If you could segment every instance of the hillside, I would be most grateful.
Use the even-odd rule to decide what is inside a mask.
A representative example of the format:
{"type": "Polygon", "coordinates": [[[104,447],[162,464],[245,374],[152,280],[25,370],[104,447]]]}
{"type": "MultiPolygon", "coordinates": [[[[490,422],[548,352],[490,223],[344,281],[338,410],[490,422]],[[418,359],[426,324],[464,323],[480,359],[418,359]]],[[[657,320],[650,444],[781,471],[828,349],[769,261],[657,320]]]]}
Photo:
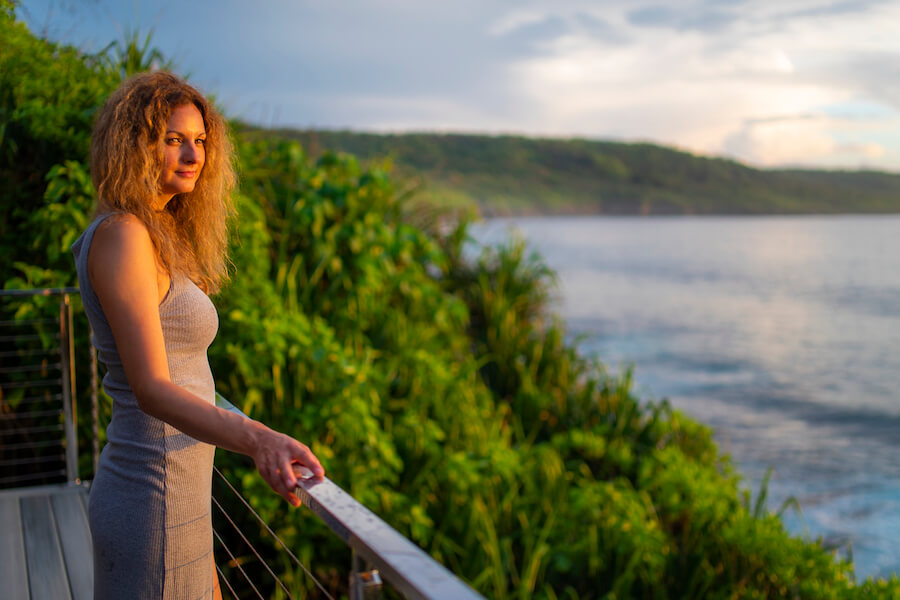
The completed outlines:
{"type": "Polygon", "coordinates": [[[485,215],[546,214],[723,214],[900,213],[900,175],[873,171],[759,170],[731,160],[701,157],[662,146],[576,139],[539,139],[522,137],[448,134],[379,134],[338,131],[281,129],[275,132],[300,142],[313,156],[327,149],[351,153],[366,161],[390,158],[399,177],[422,186],[418,196],[444,204],[476,204],[485,215]]]}

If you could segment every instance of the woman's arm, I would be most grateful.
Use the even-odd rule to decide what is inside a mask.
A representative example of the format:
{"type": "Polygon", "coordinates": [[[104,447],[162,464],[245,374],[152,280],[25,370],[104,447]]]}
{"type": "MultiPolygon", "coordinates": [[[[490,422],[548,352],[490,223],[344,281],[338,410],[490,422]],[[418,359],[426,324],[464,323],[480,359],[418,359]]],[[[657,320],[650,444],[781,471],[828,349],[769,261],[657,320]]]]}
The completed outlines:
{"type": "Polygon", "coordinates": [[[324,476],[324,469],[308,447],[288,436],[274,431],[258,422],[216,407],[170,381],[159,311],[156,254],[145,226],[135,217],[129,215],[106,221],[95,230],[88,257],[88,276],[111,328],[126,376],[141,409],[147,414],[162,420],[197,440],[248,455],[253,458],[261,474],[272,488],[295,506],[300,504],[293,492],[297,482],[290,465],[302,464],[317,477],[324,476]]]}

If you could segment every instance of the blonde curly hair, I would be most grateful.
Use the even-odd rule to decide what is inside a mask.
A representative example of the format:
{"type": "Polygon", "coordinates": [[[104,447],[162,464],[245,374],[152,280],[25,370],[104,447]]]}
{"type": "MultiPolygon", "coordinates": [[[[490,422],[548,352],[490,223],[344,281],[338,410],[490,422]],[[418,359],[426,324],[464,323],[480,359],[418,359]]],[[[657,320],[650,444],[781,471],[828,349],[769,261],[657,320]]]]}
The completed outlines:
{"type": "Polygon", "coordinates": [[[208,294],[217,292],[227,276],[227,236],[228,222],[233,210],[231,194],[235,183],[234,158],[225,120],[201,93],[171,73],[159,71],[140,74],[128,79],[112,94],[98,114],[91,142],[91,176],[98,198],[98,214],[114,212],[133,214],[144,223],[155,246],[159,260],[170,275],[180,274],[188,277],[208,294]],[[163,153],[165,128],[173,110],[187,104],[193,104],[201,112],[206,133],[205,162],[192,192],[174,195],[162,212],[152,207],[160,193],[160,176],[164,163],[163,153]]]}

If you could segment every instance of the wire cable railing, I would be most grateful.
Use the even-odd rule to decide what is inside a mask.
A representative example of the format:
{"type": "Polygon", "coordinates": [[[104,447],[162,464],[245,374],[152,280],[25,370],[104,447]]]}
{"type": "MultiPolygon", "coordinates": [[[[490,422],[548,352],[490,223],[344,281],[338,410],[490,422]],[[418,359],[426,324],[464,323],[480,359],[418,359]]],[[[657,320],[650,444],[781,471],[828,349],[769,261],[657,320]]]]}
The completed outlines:
{"type": "MultiPolygon", "coordinates": [[[[303,468],[294,471],[298,478],[297,494],[302,503],[321,519],[352,551],[350,581],[350,596],[352,600],[375,597],[382,584],[382,576],[405,598],[419,600],[474,600],[483,598],[460,579],[325,476],[322,480],[312,479],[303,468]]],[[[217,393],[216,406],[247,416],[217,393]]],[[[266,526],[270,533],[275,534],[266,526]]]]}
{"type": "MultiPolygon", "coordinates": [[[[228,480],[218,468],[214,466],[214,472],[241,503],[279,544],[284,552],[292,559],[293,563],[305,573],[328,600],[334,600],[332,595],[305,564],[304,565],[267,523],[228,480]]],[[[269,574],[289,598],[293,600],[293,596],[283,581],[275,573],[237,524],[218,500],[213,496],[213,502],[223,516],[247,545],[269,574]]],[[[234,556],[217,532],[217,539],[232,559],[234,561],[234,556]]],[[[242,568],[241,573],[252,586],[252,581],[242,568]]]]}
{"type": "Polygon", "coordinates": [[[79,482],[76,424],[74,350],[72,305],[70,296],[79,292],[75,287],[38,290],[0,290],[0,297],[3,301],[0,314],[0,488],[30,486],[66,481],[79,482]],[[11,318],[21,310],[25,313],[22,318],[11,318]],[[51,299],[58,298],[58,305],[51,299]]]}
{"type": "MultiPolygon", "coordinates": [[[[78,293],[77,287],[39,290],[0,290],[0,300],[59,297],[58,316],[21,319],[8,319],[6,310],[0,316],[0,487],[42,484],[52,477],[78,483],[73,318],[70,296],[78,293]]],[[[475,591],[329,479],[313,480],[308,472],[296,472],[298,480],[297,494],[303,504],[326,525],[350,550],[347,588],[351,600],[371,600],[380,597],[384,579],[405,598],[421,600],[470,600],[483,599],[475,591]]],[[[233,598],[254,597],[265,598],[273,591],[292,600],[297,593],[265,558],[271,551],[258,548],[261,533],[266,532],[278,545],[284,561],[303,572],[321,597],[333,600],[344,587],[335,580],[324,582],[291,549],[218,467],[214,467],[214,476],[231,495],[229,500],[216,492],[211,501],[221,527],[214,530],[214,539],[229,560],[215,566],[222,585],[233,598]],[[261,568],[247,569],[249,560],[258,561],[261,568]],[[241,524],[250,521],[256,530],[249,532],[241,524]],[[272,582],[253,580],[262,573],[272,582]],[[229,580],[227,570],[244,581],[229,580]],[[235,541],[249,549],[245,552],[233,546],[235,541]],[[247,514],[235,515],[235,507],[247,514]]],[[[99,408],[96,351],[89,349],[92,449],[94,473],[99,455],[99,408]]],[[[216,406],[247,416],[217,393],[216,406]]],[[[47,309],[48,302],[39,302],[47,309]]]]}

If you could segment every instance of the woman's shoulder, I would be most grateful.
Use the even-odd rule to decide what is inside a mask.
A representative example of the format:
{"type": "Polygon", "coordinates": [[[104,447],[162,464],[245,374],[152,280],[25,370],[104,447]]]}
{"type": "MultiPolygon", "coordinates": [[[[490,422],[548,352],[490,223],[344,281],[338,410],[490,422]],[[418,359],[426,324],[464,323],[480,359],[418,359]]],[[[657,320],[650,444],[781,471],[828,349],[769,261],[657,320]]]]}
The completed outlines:
{"type": "Polygon", "coordinates": [[[132,257],[139,255],[146,255],[155,256],[154,246],[148,228],[140,218],[130,213],[112,213],[105,218],[97,225],[91,246],[93,256],[96,249],[99,256],[106,256],[110,253],[132,257]]]}
{"type": "Polygon", "coordinates": [[[98,225],[93,237],[87,262],[87,269],[91,284],[101,298],[104,290],[108,293],[112,289],[142,289],[146,278],[153,278],[157,292],[161,301],[171,284],[168,276],[161,272],[157,259],[157,254],[147,226],[138,216],[127,213],[115,213],[98,225]]]}
{"type": "Polygon", "coordinates": [[[94,233],[94,244],[99,243],[103,245],[111,243],[117,246],[122,245],[128,247],[140,247],[148,243],[152,244],[149,230],[143,221],[133,213],[117,212],[103,216],[94,233]]]}
{"type": "Polygon", "coordinates": [[[80,254],[86,249],[92,249],[98,245],[105,245],[111,242],[116,242],[121,238],[140,236],[145,234],[149,236],[144,225],[137,216],[129,213],[117,212],[107,212],[97,214],[89,225],[72,245],[72,249],[77,261],[80,254]]]}
{"type": "Polygon", "coordinates": [[[147,232],[147,228],[143,221],[133,213],[125,212],[110,212],[97,217],[100,222],[97,226],[97,231],[106,230],[121,230],[134,233],[138,231],[142,231],[147,232]]]}

